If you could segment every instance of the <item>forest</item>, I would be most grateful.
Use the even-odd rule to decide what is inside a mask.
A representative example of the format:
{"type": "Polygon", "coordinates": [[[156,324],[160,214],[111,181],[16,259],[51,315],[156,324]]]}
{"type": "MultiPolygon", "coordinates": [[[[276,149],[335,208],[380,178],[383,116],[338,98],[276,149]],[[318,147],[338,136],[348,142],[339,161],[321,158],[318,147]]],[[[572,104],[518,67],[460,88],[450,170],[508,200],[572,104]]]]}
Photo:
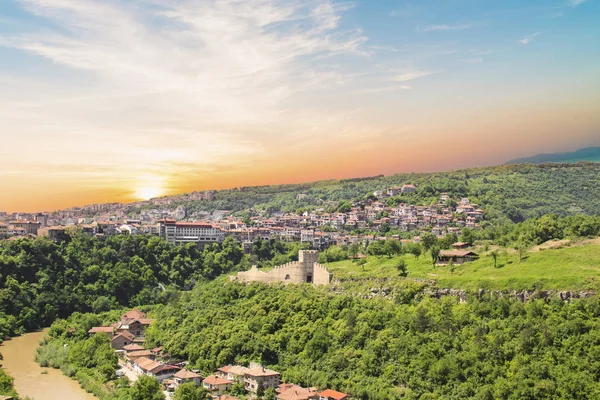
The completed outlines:
{"type": "MultiPolygon", "coordinates": [[[[591,399],[600,397],[600,316],[600,302],[598,297],[566,303],[557,299],[549,301],[539,299],[524,303],[510,298],[470,297],[468,302],[460,303],[456,297],[428,298],[418,302],[410,300],[361,299],[349,294],[332,294],[326,290],[304,285],[283,287],[254,284],[223,284],[223,278],[213,282],[199,284],[190,292],[180,293],[165,305],[154,305],[147,310],[157,320],[147,331],[147,347],[163,345],[173,357],[189,359],[190,368],[199,368],[206,377],[218,367],[232,363],[260,362],[282,373],[283,380],[307,386],[328,387],[350,393],[357,399],[591,399]]],[[[87,338],[84,331],[103,319],[110,320],[107,316],[74,314],[70,319],[56,321],[51,330],[53,351],[62,351],[64,342],[69,344],[70,353],[63,356],[77,362],[70,374],[84,374],[91,365],[96,374],[107,373],[101,379],[111,389],[110,396],[118,396],[119,381],[108,377],[115,363],[107,352],[107,342],[99,352],[88,350],[102,348],[102,338],[87,338]]]]}
{"type": "Polygon", "coordinates": [[[57,318],[65,318],[74,312],[101,312],[123,307],[163,303],[177,290],[189,290],[197,282],[208,281],[222,275],[248,269],[252,263],[264,266],[271,266],[297,259],[299,244],[256,240],[252,256],[244,254],[241,244],[231,237],[227,238],[220,244],[214,244],[201,249],[197,245],[175,246],[169,245],[158,237],[137,235],[129,236],[122,235],[104,238],[92,237],[75,232],[69,241],[58,243],[42,238],[0,241],[0,336],[7,337],[48,326],[57,318]]]}

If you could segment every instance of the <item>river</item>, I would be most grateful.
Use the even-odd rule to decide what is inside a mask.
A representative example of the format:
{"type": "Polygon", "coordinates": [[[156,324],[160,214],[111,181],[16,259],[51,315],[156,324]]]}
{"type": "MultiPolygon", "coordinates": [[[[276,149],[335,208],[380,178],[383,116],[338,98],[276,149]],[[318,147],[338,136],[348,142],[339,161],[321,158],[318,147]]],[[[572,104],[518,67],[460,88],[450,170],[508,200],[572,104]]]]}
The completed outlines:
{"type": "Polygon", "coordinates": [[[0,351],[4,358],[2,364],[7,373],[15,379],[15,388],[21,397],[29,396],[36,400],[98,400],[94,396],[86,392],[79,386],[78,382],[63,375],[60,370],[48,368],[42,368],[34,361],[34,353],[40,342],[46,334],[47,330],[31,333],[5,341],[0,347],[0,351]],[[42,375],[43,371],[48,372],[42,375]]]}

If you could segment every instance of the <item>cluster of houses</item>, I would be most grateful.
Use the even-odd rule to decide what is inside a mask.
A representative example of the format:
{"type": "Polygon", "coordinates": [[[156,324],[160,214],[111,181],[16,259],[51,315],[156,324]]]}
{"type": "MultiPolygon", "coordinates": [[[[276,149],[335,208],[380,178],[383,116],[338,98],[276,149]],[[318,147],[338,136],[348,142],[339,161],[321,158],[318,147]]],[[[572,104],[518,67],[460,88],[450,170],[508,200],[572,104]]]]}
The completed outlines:
{"type": "Polygon", "coordinates": [[[152,322],[141,310],[132,310],[122,315],[118,322],[105,326],[94,327],[87,331],[89,335],[104,334],[110,338],[112,346],[119,355],[124,365],[136,374],[151,376],[158,380],[167,392],[174,392],[182,384],[191,382],[207,389],[213,399],[226,400],[235,400],[236,398],[228,395],[234,384],[241,383],[248,394],[255,395],[269,388],[275,389],[279,400],[346,400],[351,397],[346,394],[328,389],[321,392],[315,388],[304,388],[298,385],[281,383],[281,375],[277,372],[253,363],[248,367],[237,365],[231,365],[220,368],[212,375],[204,377],[196,371],[185,369],[186,361],[172,360],[162,347],[147,349],[144,345],[144,331],[152,322]]]}
{"type": "Polygon", "coordinates": [[[126,346],[133,344],[142,344],[145,342],[144,335],[145,330],[153,321],[147,318],[146,314],[139,310],[132,310],[122,315],[121,319],[117,322],[106,326],[100,326],[94,327],[87,331],[91,335],[98,333],[106,334],[111,341],[111,346],[116,350],[121,350],[126,346]]]}
{"type": "Polygon", "coordinates": [[[211,394],[216,399],[235,398],[227,395],[235,383],[243,384],[245,390],[252,395],[256,395],[261,390],[263,391],[271,388],[275,389],[277,400],[346,400],[350,399],[350,395],[329,389],[321,391],[314,387],[307,388],[294,384],[281,383],[281,377],[278,372],[265,368],[260,365],[251,363],[249,367],[237,365],[231,365],[219,368],[216,372],[203,380],[203,385],[211,394]]]}
{"type": "MultiPolygon", "coordinates": [[[[452,233],[459,235],[464,227],[477,228],[485,213],[476,204],[472,204],[468,198],[454,199],[447,193],[442,193],[436,204],[417,206],[403,203],[393,206],[386,204],[386,198],[414,192],[418,189],[410,183],[402,186],[376,191],[373,197],[356,203],[341,212],[327,213],[323,208],[301,214],[274,212],[269,215],[261,213],[249,220],[231,216],[229,211],[217,210],[210,214],[206,212],[200,220],[191,221],[184,206],[180,205],[173,210],[144,210],[134,219],[125,215],[122,207],[117,204],[97,205],[60,212],[56,215],[38,214],[11,216],[32,218],[4,222],[9,215],[0,216],[0,237],[30,235],[46,236],[56,241],[68,239],[68,232],[73,226],[92,236],[107,236],[121,234],[155,234],[174,244],[197,243],[201,245],[223,241],[226,237],[231,236],[243,243],[245,251],[250,252],[255,239],[292,241],[310,244],[313,249],[324,250],[333,245],[348,245],[352,243],[386,239],[381,233],[389,229],[411,233],[418,238],[420,232],[430,231],[439,237],[452,233]],[[91,213],[95,217],[85,217],[91,213]],[[354,232],[371,232],[359,234],[354,232]]],[[[184,196],[209,200],[215,193],[199,192],[184,196]]],[[[152,199],[155,204],[160,199],[152,199]]]]}

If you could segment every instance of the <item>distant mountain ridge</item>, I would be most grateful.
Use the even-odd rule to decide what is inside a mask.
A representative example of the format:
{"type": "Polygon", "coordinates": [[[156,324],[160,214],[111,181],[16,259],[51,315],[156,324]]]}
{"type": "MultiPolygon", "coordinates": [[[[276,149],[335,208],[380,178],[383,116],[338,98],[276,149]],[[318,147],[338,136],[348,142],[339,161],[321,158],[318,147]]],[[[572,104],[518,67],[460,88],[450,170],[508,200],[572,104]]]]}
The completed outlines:
{"type": "Polygon", "coordinates": [[[600,147],[586,147],[573,152],[543,154],[539,154],[534,156],[514,159],[505,163],[505,165],[514,164],[537,164],[549,162],[550,163],[572,163],[581,161],[596,162],[600,162],[600,147]]]}

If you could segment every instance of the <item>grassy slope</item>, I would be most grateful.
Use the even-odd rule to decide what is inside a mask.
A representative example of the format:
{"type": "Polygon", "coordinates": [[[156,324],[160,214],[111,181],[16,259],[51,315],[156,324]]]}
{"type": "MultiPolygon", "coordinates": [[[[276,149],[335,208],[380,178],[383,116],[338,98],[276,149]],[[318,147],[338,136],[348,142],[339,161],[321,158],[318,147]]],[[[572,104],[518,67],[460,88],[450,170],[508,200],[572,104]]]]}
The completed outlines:
{"type": "MultiPolygon", "coordinates": [[[[498,260],[498,268],[494,268],[492,256],[483,256],[475,262],[456,267],[454,273],[447,267],[433,268],[428,254],[415,260],[413,256],[403,256],[408,265],[409,278],[431,279],[436,281],[438,287],[476,290],[480,288],[501,290],[542,288],[560,290],[600,290],[600,245],[588,245],[532,252],[528,253],[526,259],[519,263],[518,254],[499,255],[498,260]]],[[[385,258],[369,257],[368,262],[364,269],[350,261],[345,261],[328,264],[327,266],[337,279],[343,280],[352,277],[367,278],[389,278],[401,280],[395,267],[398,258],[385,258]]]]}

